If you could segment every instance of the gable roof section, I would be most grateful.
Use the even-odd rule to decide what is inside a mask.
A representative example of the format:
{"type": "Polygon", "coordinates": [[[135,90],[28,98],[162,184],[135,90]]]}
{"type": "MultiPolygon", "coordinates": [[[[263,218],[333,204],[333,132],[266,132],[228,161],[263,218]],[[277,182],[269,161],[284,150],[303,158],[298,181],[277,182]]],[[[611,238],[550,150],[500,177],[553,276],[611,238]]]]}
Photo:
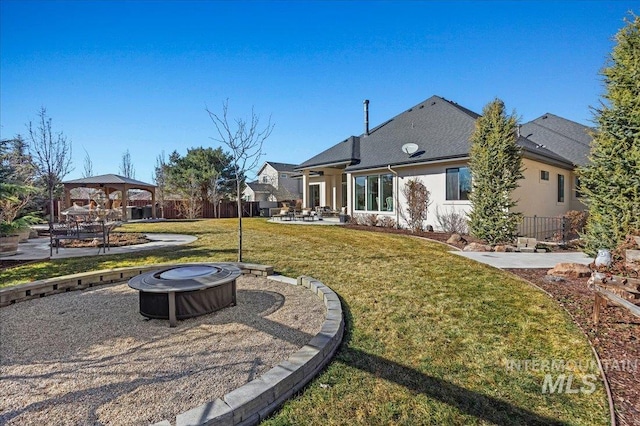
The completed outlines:
{"type": "Polygon", "coordinates": [[[255,181],[247,183],[247,185],[254,193],[265,192],[275,192],[275,188],[270,184],[266,184],[255,181]]]}
{"type": "Polygon", "coordinates": [[[268,161],[266,161],[260,169],[258,173],[259,175],[263,170],[267,164],[274,168],[276,171],[281,172],[294,172],[297,167],[297,165],[295,164],[283,163],[268,161]]]}
{"type": "MultiPolygon", "coordinates": [[[[337,144],[297,166],[297,170],[335,166],[346,166],[345,171],[355,171],[421,163],[468,157],[471,144],[470,139],[475,127],[475,122],[480,115],[451,101],[438,96],[433,96],[372,129],[369,135],[353,136],[337,144]],[[400,149],[407,143],[414,143],[418,145],[418,151],[410,156],[400,149]]],[[[587,132],[590,128],[551,114],[545,115],[521,127],[521,137],[517,140],[527,157],[551,163],[565,168],[586,163],[591,139],[587,132]]]]}
{"type": "Polygon", "coordinates": [[[587,163],[592,138],[589,133],[592,129],[581,124],[548,113],[532,121],[521,126],[521,135],[566,159],[576,166],[581,166],[587,163]]]}
{"type": "Polygon", "coordinates": [[[469,140],[474,128],[475,121],[480,115],[438,96],[432,97],[400,114],[371,131],[369,135],[361,137],[360,144],[360,162],[347,167],[347,171],[414,163],[464,157],[468,155],[470,145],[469,140]],[[418,151],[410,156],[402,151],[401,147],[407,143],[414,143],[418,145],[418,151]]]}
{"type": "Polygon", "coordinates": [[[327,167],[337,165],[348,165],[358,161],[360,154],[360,137],[352,136],[347,139],[337,144],[304,162],[299,166],[297,168],[298,170],[303,169],[323,166],[327,167]]]}

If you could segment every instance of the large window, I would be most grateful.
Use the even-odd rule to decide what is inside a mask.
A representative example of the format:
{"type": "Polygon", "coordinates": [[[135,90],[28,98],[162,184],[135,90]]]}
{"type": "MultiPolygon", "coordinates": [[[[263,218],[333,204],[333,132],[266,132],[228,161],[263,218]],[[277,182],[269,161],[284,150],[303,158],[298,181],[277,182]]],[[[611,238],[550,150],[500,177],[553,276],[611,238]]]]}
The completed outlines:
{"type": "Polygon", "coordinates": [[[385,174],[381,175],[359,176],[354,179],[355,184],[354,199],[354,210],[379,211],[393,211],[393,174],[385,174]]]}
{"type": "Polygon", "coordinates": [[[558,180],[557,197],[557,201],[560,203],[564,203],[565,199],[564,179],[564,175],[560,174],[558,174],[558,180]]]}
{"type": "Polygon", "coordinates": [[[446,200],[468,200],[471,189],[471,174],[468,167],[460,167],[458,168],[450,168],[446,169],[446,200]]]}

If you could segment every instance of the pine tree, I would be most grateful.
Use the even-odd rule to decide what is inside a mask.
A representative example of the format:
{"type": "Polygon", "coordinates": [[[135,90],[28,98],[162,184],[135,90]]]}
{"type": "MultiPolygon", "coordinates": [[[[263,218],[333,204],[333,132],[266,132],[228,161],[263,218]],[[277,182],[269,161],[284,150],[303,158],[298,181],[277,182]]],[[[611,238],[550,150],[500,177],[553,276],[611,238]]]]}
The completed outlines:
{"type": "Polygon", "coordinates": [[[601,73],[604,78],[606,93],[599,109],[594,110],[596,129],[591,146],[589,163],[579,170],[581,189],[589,214],[585,235],[586,253],[594,255],[599,248],[613,249],[623,241],[628,233],[640,229],[640,18],[636,16],[632,21],[626,19],[627,25],[618,32],[615,38],[617,43],[612,52],[607,65],[601,73]]]}
{"type": "Polygon", "coordinates": [[[517,143],[516,130],[517,120],[515,116],[506,114],[504,103],[498,98],[483,107],[483,116],[477,119],[475,129],[471,137],[470,164],[473,187],[470,197],[472,209],[469,215],[470,233],[492,245],[503,242],[511,242],[515,237],[521,214],[511,211],[516,204],[510,195],[518,185],[518,180],[522,178],[522,153],[517,143]]]}

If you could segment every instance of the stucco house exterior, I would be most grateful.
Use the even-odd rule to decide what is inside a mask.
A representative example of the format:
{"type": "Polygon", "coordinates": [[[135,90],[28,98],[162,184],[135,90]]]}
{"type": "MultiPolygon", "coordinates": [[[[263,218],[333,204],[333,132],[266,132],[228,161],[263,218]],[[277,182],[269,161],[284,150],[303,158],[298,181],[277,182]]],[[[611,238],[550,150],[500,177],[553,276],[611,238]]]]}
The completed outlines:
{"type": "MultiPolygon", "coordinates": [[[[471,177],[468,167],[470,144],[469,140],[479,114],[441,97],[434,96],[369,130],[368,125],[368,101],[365,101],[365,132],[358,136],[352,136],[309,159],[296,168],[302,175],[303,204],[308,207],[327,206],[335,210],[343,209],[350,215],[369,214],[388,215],[402,225],[401,211],[406,201],[402,194],[403,185],[411,178],[419,178],[431,193],[431,203],[427,223],[437,229],[436,211],[466,213],[472,208],[467,196],[471,188],[471,177]]],[[[558,216],[570,210],[583,210],[582,205],[576,192],[576,167],[585,164],[589,152],[590,128],[548,113],[519,127],[518,143],[523,149],[524,176],[513,196],[518,202],[516,210],[527,216],[558,216]]]]}
{"type": "Polygon", "coordinates": [[[243,197],[245,201],[275,202],[286,200],[296,200],[302,198],[301,181],[299,177],[299,173],[294,170],[298,165],[292,164],[266,161],[258,171],[256,180],[248,183],[243,193],[243,197]]]}

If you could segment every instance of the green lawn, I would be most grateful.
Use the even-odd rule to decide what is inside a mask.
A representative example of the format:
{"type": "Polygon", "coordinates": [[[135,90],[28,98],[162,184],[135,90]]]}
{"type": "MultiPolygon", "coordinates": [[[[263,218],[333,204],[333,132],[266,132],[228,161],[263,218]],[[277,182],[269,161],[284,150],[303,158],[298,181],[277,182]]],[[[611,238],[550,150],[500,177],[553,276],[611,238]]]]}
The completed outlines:
{"type": "MultiPolygon", "coordinates": [[[[341,297],[347,317],[347,331],[343,345],[328,368],[301,393],[291,400],[265,424],[271,425],[306,424],[571,424],[595,425],[608,423],[608,410],[603,385],[598,381],[594,393],[541,393],[545,371],[507,371],[506,360],[564,360],[583,366],[594,360],[586,338],[561,308],[545,294],[518,278],[449,253],[446,246],[404,236],[350,230],[338,227],[310,226],[290,226],[268,223],[262,219],[244,220],[244,261],[275,265],[276,271],[289,276],[310,275],[330,286],[341,297]]],[[[123,229],[139,232],[163,232],[195,234],[199,240],[186,246],[130,255],[61,260],[22,267],[0,272],[0,281],[6,285],[75,272],[157,262],[180,261],[235,261],[236,220],[206,220],[201,221],[127,225],[123,229]]],[[[584,374],[595,372],[577,369],[572,389],[580,389],[584,374]]]]}

